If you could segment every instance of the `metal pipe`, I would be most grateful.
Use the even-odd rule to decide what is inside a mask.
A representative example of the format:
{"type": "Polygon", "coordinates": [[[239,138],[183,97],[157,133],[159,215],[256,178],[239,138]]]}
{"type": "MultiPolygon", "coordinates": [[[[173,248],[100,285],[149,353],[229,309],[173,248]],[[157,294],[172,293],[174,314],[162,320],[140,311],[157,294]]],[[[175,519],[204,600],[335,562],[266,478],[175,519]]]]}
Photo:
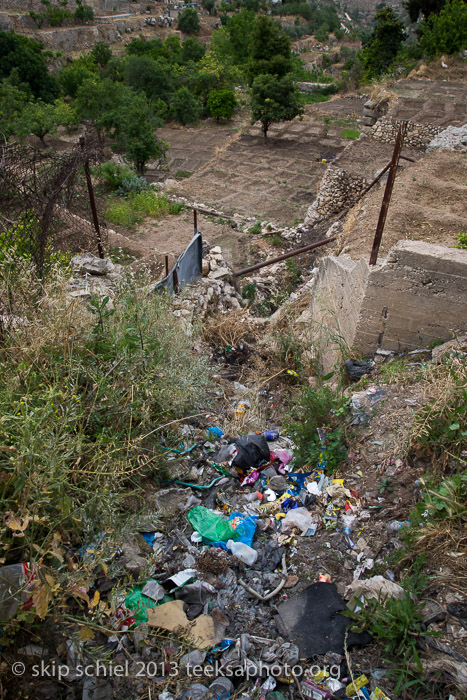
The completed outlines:
{"type": "MultiPolygon", "coordinates": [[[[84,162],[84,169],[86,178],[89,197],[93,221],[96,234],[96,239],[99,256],[102,260],[105,258],[99,224],[96,205],[90,171],[88,158],[84,162]]],[[[85,141],[82,136],[80,139],[80,144],[82,151],[84,151],[85,145],[85,141]]]]}
{"type": "Polygon", "coordinates": [[[321,240],[317,242],[289,252],[264,262],[256,264],[252,266],[233,273],[235,278],[253,271],[300,254],[318,248],[336,240],[336,235],[329,238],[321,240]]]}
{"type": "Polygon", "coordinates": [[[385,166],[382,170],[366,188],[360,193],[358,197],[358,201],[376,184],[389,169],[391,166],[391,162],[385,166]]]}
{"type": "Polygon", "coordinates": [[[388,210],[400,156],[405,134],[407,129],[408,121],[403,121],[400,125],[394,148],[391,164],[382,203],[378,222],[376,230],[371,254],[369,264],[374,265],[376,264],[388,210]]]}

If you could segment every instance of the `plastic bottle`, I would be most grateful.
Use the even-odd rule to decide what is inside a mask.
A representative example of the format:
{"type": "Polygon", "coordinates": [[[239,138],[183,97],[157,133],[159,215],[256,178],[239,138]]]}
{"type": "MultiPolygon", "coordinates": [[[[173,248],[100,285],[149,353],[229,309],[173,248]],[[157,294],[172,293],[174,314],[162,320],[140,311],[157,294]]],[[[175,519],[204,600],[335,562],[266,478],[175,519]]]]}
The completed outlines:
{"type": "Polygon", "coordinates": [[[391,521],[387,524],[386,528],[389,530],[394,532],[411,525],[411,520],[406,520],[408,521],[391,521]]]}
{"type": "Polygon", "coordinates": [[[353,549],[355,545],[354,544],[351,538],[352,529],[355,519],[356,519],[354,515],[345,515],[341,518],[343,526],[343,532],[346,540],[350,548],[353,549]]]}
{"type": "Polygon", "coordinates": [[[231,551],[233,555],[244,563],[249,566],[253,565],[256,561],[258,556],[258,552],[244,543],[240,542],[236,542],[232,540],[228,540],[226,544],[227,549],[231,551]]]}

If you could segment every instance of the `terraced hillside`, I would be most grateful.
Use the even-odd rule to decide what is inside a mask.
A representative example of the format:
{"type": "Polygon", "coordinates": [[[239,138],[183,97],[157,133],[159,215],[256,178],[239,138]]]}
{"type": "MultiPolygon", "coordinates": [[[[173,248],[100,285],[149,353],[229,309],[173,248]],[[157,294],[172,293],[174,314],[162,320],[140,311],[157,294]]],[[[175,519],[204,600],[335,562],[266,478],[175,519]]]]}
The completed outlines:
{"type": "MultiPolygon", "coordinates": [[[[336,157],[349,142],[340,136],[345,128],[356,123],[357,115],[364,109],[361,99],[352,102],[352,111],[344,116],[328,120],[312,107],[308,107],[304,119],[272,126],[267,141],[263,138],[259,126],[245,126],[209,161],[191,177],[178,185],[177,192],[190,199],[200,201],[217,208],[228,214],[238,213],[266,220],[271,220],[280,225],[290,225],[297,219],[302,220],[315,195],[327,163],[336,157]]],[[[193,171],[200,156],[209,146],[209,139],[205,147],[205,133],[193,130],[191,143],[186,145],[183,158],[180,157],[180,142],[188,140],[176,132],[170,141],[169,157],[178,169],[193,171]]]]}

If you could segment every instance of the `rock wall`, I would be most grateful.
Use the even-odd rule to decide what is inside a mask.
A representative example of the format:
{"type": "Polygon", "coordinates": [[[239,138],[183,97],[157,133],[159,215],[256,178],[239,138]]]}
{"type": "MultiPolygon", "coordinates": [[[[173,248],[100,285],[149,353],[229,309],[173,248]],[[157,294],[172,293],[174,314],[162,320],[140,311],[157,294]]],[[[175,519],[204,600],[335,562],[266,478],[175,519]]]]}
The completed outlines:
{"type": "Polygon", "coordinates": [[[400,241],[379,265],[372,267],[365,261],[354,262],[347,256],[324,258],[315,280],[308,319],[319,331],[319,349],[325,371],[329,371],[339,357],[339,349],[344,344],[362,355],[372,354],[378,349],[400,352],[425,347],[435,340],[447,340],[467,329],[467,317],[465,313],[465,300],[467,293],[467,252],[418,241],[400,241]]]}
{"type": "MultiPolygon", "coordinates": [[[[1,0],[1,9],[8,10],[17,10],[21,12],[25,11],[27,12],[31,10],[38,12],[40,11],[44,11],[44,6],[41,2],[41,0],[1,0]]],[[[68,4],[66,8],[72,12],[77,8],[75,0],[68,0],[68,4]]],[[[92,1],[88,0],[85,4],[92,5],[92,1]]]]}
{"type": "Polygon", "coordinates": [[[354,204],[365,187],[369,184],[365,178],[351,174],[343,169],[330,165],[327,170],[321,183],[317,197],[307,212],[305,223],[315,223],[336,214],[346,207],[354,204]]]}
{"type": "MultiPolygon", "coordinates": [[[[443,129],[429,124],[415,124],[409,121],[404,143],[413,147],[425,149],[432,139],[440,133],[443,129]]],[[[376,122],[376,124],[371,128],[370,133],[374,138],[385,143],[394,144],[401,122],[400,120],[395,120],[388,116],[384,116],[376,122]]]]}

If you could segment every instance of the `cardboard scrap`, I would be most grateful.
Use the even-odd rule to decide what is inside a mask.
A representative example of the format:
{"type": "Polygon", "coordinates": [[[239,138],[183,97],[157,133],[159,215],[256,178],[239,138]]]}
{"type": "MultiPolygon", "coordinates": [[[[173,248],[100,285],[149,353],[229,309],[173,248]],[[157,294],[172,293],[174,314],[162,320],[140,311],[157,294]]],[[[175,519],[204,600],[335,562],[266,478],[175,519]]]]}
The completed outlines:
{"type": "Polygon", "coordinates": [[[148,625],[152,627],[157,627],[173,633],[184,633],[188,635],[192,644],[199,649],[210,649],[219,641],[214,618],[208,615],[202,615],[198,617],[193,621],[189,621],[184,611],[184,602],[181,600],[175,600],[147,610],[148,621],[148,625]]]}

